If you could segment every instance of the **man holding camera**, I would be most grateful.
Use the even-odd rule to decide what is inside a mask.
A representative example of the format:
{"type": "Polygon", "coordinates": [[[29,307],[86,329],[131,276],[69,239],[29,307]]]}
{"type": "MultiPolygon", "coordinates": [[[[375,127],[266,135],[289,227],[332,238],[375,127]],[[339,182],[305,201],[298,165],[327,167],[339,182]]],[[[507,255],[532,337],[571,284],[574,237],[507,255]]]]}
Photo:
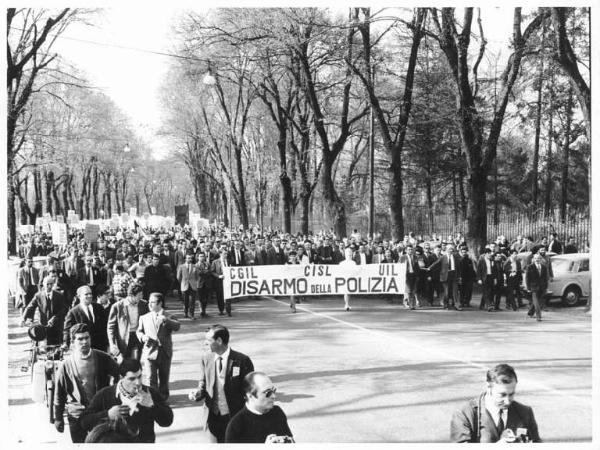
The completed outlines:
{"type": "Polygon", "coordinates": [[[541,442],[532,408],[514,401],[517,379],[514,369],[509,364],[499,364],[487,372],[486,382],[486,391],[477,398],[471,400],[454,413],[451,422],[450,438],[452,442],[486,443],[541,442]]]}
{"type": "Polygon", "coordinates": [[[243,379],[243,387],[246,400],[245,406],[233,417],[227,426],[225,437],[225,443],[290,443],[294,442],[285,414],[280,407],[274,404],[276,397],[276,389],[268,376],[261,372],[251,372],[243,379]]]}

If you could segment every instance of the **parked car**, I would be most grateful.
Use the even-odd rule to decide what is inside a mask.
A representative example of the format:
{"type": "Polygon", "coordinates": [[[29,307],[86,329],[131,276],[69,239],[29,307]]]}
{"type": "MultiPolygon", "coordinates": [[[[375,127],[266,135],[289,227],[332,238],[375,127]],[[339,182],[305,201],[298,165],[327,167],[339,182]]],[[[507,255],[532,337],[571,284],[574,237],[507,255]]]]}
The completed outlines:
{"type": "Polygon", "coordinates": [[[552,266],[554,277],[553,281],[549,283],[548,290],[548,298],[561,298],[564,306],[574,306],[578,304],[581,298],[590,296],[590,289],[591,277],[589,265],[589,253],[576,253],[574,254],[562,254],[551,257],[552,266]]]}
{"type": "MultiPolygon", "coordinates": [[[[551,254],[551,260],[554,277],[548,286],[547,297],[547,301],[551,302],[559,300],[566,306],[576,306],[582,298],[589,297],[590,293],[591,274],[589,268],[589,253],[576,253],[574,254],[551,254]]],[[[527,253],[522,253],[518,255],[524,268],[531,262],[531,252],[527,253]]],[[[523,280],[522,289],[525,289],[526,283],[524,275],[523,280]]]]}

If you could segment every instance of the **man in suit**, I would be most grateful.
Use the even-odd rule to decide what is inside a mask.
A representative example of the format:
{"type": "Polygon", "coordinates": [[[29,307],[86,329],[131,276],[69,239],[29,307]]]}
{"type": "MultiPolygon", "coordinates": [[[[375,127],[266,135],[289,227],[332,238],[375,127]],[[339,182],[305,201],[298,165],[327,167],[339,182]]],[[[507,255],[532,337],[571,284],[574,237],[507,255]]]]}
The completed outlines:
{"type": "Polygon", "coordinates": [[[170,285],[170,280],[168,270],[165,265],[160,263],[161,256],[153,252],[152,257],[152,262],[150,266],[146,267],[144,276],[145,284],[144,293],[147,299],[151,292],[159,292],[165,295],[170,285]]]}
{"type": "Polygon", "coordinates": [[[229,343],[229,331],[223,325],[213,325],[206,333],[206,341],[210,349],[210,353],[204,353],[201,359],[200,370],[201,370],[198,388],[189,394],[190,400],[199,401],[205,399],[205,406],[208,410],[208,429],[216,438],[218,443],[223,443],[225,439],[225,433],[227,425],[232,417],[243,408],[245,400],[242,382],[247,374],[254,370],[253,363],[249,357],[230,348],[229,343]]]}
{"type": "Polygon", "coordinates": [[[147,302],[142,300],[143,288],[139,283],[132,283],[128,289],[128,296],[124,299],[118,301],[111,306],[107,326],[107,331],[110,349],[110,353],[116,357],[120,355],[124,358],[133,358],[139,360],[141,355],[141,344],[138,339],[136,333],[139,323],[139,318],[149,311],[147,302]]]}
{"type": "Polygon", "coordinates": [[[259,238],[257,241],[256,246],[255,265],[267,265],[267,253],[264,247],[264,240],[259,238]]]}
{"type": "Polygon", "coordinates": [[[458,282],[461,307],[469,307],[472,296],[473,284],[476,279],[476,274],[473,261],[469,255],[466,247],[462,246],[460,249],[460,256],[458,266],[458,282]]]}
{"type": "Polygon", "coordinates": [[[77,288],[77,296],[80,302],[68,311],[64,322],[63,341],[63,347],[68,348],[70,344],[70,331],[73,326],[79,323],[86,324],[90,333],[92,348],[99,350],[106,351],[108,347],[108,339],[107,335],[106,322],[103,317],[106,313],[103,307],[97,303],[92,303],[93,299],[91,289],[86,285],[77,288]]]}
{"type": "Polygon", "coordinates": [[[497,267],[494,263],[493,259],[493,251],[489,248],[485,248],[483,255],[482,254],[478,261],[477,268],[478,284],[482,286],[482,297],[480,305],[480,309],[487,309],[489,311],[493,311],[493,301],[494,289],[498,279],[497,267]]]}
{"type": "Polygon", "coordinates": [[[549,274],[548,268],[543,264],[541,255],[535,254],[531,265],[527,268],[526,275],[526,285],[527,291],[531,293],[531,297],[529,309],[527,315],[531,318],[535,312],[537,321],[541,321],[541,306],[548,286],[549,274]]]}
{"type": "Polygon", "coordinates": [[[35,310],[39,308],[39,321],[41,325],[46,327],[47,341],[47,345],[57,345],[61,343],[62,339],[62,329],[66,312],[65,300],[62,294],[53,289],[55,281],[54,277],[48,276],[42,282],[42,290],[36,293],[31,301],[25,309],[22,316],[23,323],[28,320],[32,320],[35,314],[35,310]]]}
{"type": "Polygon", "coordinates": [[[323,245],[319,247],[317,251],[318,257],[318,264],[334,264],[333,255],[333,249],[331,245],[331,241],[329,237],[324,237],[323,245]]]}
{"type": "Polygon", "coordinates": [[[413,310],[420,305],[419,299],[416,296],[417,283],[421,270],[421,269],[415,257],[413,245],[408,245],[406,248],[406,254],[401,256],[400,262],[406,264],[406,292],[404,300],[405,306],[413,310]]]}
{"type": "Polygon", "coordinates": [[[219,315],[224,315],[223,309],[226,309],[228,316],[231,316],[231,302],[228,298],[225,305],[223,288],[224,268],[228,267],[227,256],[227,250],[224,246],[221,250],[221,257],[213,261],[211,265],[211,273],[213,277],[214,284],[213,284],[217,300],[217,303],[219,311],[219,315]]]}
{"type": "Polygon", "coordinates": [[[486,376],[487,386],[486,391],[477,398],[471,400],[455,412],[451,421],[450,441],[458,443],[533,442],[541,442],[537,425],[532,408],[513,400],[516,391],[517,377],[513,368],[507,364],[500,364],[487,372],[486,376]]]}
{"type": "Polygon", "coordinates": [[[93,258],[91,255],[87,255],[84,260],[85,264],[78,272],[78,287],[85,285],[89,286],[92,292],[94,299],[96,298],[95,290],[101,276],[97,267],[93,266],[93,258]]]}
{"type": "Polygon", "coordinates": [[[366,253],[366,249],[364,245],[360,244],[358,248],[358,251],[354,254],[353,258],[356,264],[359,265],[370,264],[371,260],[370,255],[366,253]]]}
{"type": "Polygon", "coordinates": [[[443,255],[430,266],[430,271],[439,267],[439,279],[442,284],[444,291],[444,309],[448,309],[463,310],[459,303],[457,276],[458,268],[458,260],[454,254],[454,246],[451,244],[447,244],[445,254],[443,255]]]}
{"type": "Polygon", "coordinates": [[[548,245],[548,251],[557,254],[561,254],[563,249],[561,243],[558,239],[557,233],[552,232],[550,236],[550,241],[548,245]]]}
{"type": "Polygon", "coordinates": [[[20,298],[18,305],[21,311],[28,306],[35,294],[37,293],[40,282],[40,277],[38,269],[33,266],[33,261],[31,257],[27,257],[26,260],[25,266],[19,269],[17,277],[18,277],[18,282],[20,298]]]}
{"type": "Polygon", "coordinates": [[[249,266],[257,265],[256,261],[257,259],[257,254],[256,245],[254,241],[248,243],[248,247],[244,253],[244,264],[242,265],[249,266]]]}
{"type": "Polygon", "coordinates": [[[280,238],[275,237],[272,242],[269,240],[267,240],[266,245],[266,265],[280,265],[284,264],[287,259],[282,248],[280,246],[280,238]]]}
{"type": "Polygon", "coordinates": [[[571,235],[567,241],[564,251],[565,254],[577,253],[578,249],[574,239],[571,235]]]}
{"type": "Polygon", "coordinates": [[[195,310],[196,294],[198,290],[199,279],[200,277],[197,267],[193,263],[193,255],[190,254],[186,256],[185,263],[180,265],[177,270],[177,280],[180,282],[179,289],[183,294],[184,308],[184,317],[187,318],[191,316],[192,320],[195,320],[194,314],[195,310]]]}
{"type": "Polygon", "coordinates": [[[212,281],[211,265],[204,254],[200,253],[198,256],[198,261],[196,265],[198,276],[198,296],[201,307],[201,317],[207,317],[206,310],[208,300],[212,293],[213,279],[212,281]]]}
{"type": "Polygon", "coordinates": [[[312,248],[312,243],[309,241],[305,241],[303,245],[304,247],[306,257],[308,258],[309,264],[318,264],[319,257],[317,252],[312,248]]]}
{"type": "Polygon", "coordinates": [[[521,304],[521,292],[520,287],[522,279],[522,269],[520,261],[517,258],[517,252],[514,248],[510,250],[510,256],[504,264],[503,271],[506,281],[506,300],[507,308],[512,308],[515,312],[521,304]]]}
{"type": "Polygon", "coordinates": [[[144,383],[160,391],[165,401],[169,396],[169,379],[173,350],[171,333],[180,329],[180,323],[172,316],[165,313],[164,308],[164,296],[159,293],[151,293],[148,304],[150,311],[140,318],[137,330],[137,337],[143,344],[141,359],[144,369],[144,383]]]}
{"type": "Polygon", "coordinates": [[[244,266],[244,251],[242,250],[242,246],[241,241],[237,240],[234,243],[234,247],[228,254],[228,261],[230,266],[244,266]]]}

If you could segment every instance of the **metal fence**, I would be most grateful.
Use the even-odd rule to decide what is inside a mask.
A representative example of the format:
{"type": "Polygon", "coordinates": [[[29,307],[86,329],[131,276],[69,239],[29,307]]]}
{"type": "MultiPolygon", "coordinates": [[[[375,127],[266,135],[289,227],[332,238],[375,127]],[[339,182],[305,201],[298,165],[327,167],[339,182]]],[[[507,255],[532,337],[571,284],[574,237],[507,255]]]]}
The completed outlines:
{"type": "MultiPolygon", "coordinates": [[[[536,214],[525,211],[511,210],[503,210],[498,215],[498,221],[494,222],[494,214],[491,210],[488,214],[488,239],[492,239],[503,234],[509,241],[515,239],[517,235],[531,236],[535,242],[543,235],[547,235],[552,232],[556,232],[560,241],[565,242],[571,235],[580,249],[589,244],[591,233],[591,221],[588,211],[576,212],[569,212],[566,222],[562,222],[557,214],[536,214]]],[[[412,208],[404,210],[404,225],[405,233],[412,231],[417,235],[430,236],[434,233],[446,237],[451,234],[461,233],[465,234],[467,229],[467,220],[462,218],[461,213],[457,217],[452,210],[435,210],[432,219],[426,208],[412,208]]],[[[359,212],[347,215],[347,229],[348,235],[355,229],[366,235],[368,228],[368,212],[359,212]]],[[[309,222],[309,229],[316,231],[329,229],[332,225],[327,215],[318,213],[311,216],[309,222]]],[[[375,231],[381,233],[384,238],[390,238],[391,222],[388,214],[377,214],[375,221],[375,231]]],[[[265,222],[265,226],[272,225],[276,227],[282,227],[281,219],[277,216],[265,222]]],[[[292,232],[300,232],[301,226],[300,219],[296,217],[292,221],[292,232]]]]}

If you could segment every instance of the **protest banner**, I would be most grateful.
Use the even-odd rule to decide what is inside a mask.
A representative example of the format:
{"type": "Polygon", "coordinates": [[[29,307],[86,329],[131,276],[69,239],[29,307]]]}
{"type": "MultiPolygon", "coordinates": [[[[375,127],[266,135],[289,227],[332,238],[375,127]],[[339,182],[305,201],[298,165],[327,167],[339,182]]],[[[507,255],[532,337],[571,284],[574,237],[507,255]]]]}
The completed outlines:
{"type": "Polygon", "coordinates": [[[84,236],[84,240],[88,243],[95,243],[98,239],[99,234],[100,230],[100,225],[98,224],[86,223],[85,227],[84,236]]]}
{"type": "Polygon", "coordinates": [[[228,267],[224,268],[224,298],[230,298],[257,295],[287,296],[294,295],[389,294],[405,294],[405,276],[406,266],[404,262],[394,264],[373,264],[349,266],[329,265],[283,265],[228,267]]]}
{"type": "Polygon", "coordinates": [[[52,243],[55,245],[67,245],[68,242],[67,225],[64,223],[58,222],[50,222],[50,228],[52,236],[52,243]]]}

